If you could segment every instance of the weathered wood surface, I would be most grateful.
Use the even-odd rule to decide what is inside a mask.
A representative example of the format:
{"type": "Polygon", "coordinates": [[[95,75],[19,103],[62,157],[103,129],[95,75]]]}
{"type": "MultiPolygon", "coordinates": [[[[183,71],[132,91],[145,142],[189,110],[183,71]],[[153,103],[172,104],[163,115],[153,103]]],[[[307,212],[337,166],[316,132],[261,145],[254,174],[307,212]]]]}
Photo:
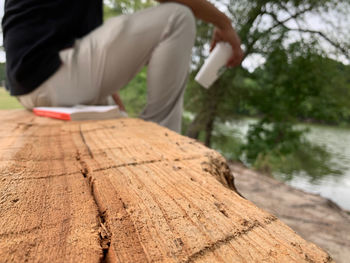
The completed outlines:
{"type": "Polygon", "coordinates": [[[134,119],[81,122],[64,122],[35,117],[26,111],[0,111],[1,124],[0,133],[0,262],[7,262],[187,262],[332,262],[328,254],[313,244],[305,241],[274,216],[260,209],[234,192],[232,178],[224,159],[219,155],[196,142],[153,124],[134,119]]]}

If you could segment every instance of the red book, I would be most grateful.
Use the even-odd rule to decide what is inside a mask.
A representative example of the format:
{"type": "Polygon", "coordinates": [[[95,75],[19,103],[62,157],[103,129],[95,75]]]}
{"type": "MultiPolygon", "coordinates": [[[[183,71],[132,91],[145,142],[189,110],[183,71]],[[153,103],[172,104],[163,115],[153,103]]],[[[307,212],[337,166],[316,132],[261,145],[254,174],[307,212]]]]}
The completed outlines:
{"type": "Polygon", "coordinates": [[[64,120],[87,120],[110,119],[122,117],[126,117],[124,112],[121,112],[117,106],[93,106],[80,105],[73,107],[37,107],[33,109],[33,113],[39,116],[47,117],[52,118],[64,120]]]}
{"type": "Polygon", "coordinates": [[[34,108],[33,110],[34,114],[35,114],[39,116],[52,118],[64,120],[71,120],[71,117],[69,113],[59,112],[54,111],[50,110],[42,109],[38,108],[34,108]]]}

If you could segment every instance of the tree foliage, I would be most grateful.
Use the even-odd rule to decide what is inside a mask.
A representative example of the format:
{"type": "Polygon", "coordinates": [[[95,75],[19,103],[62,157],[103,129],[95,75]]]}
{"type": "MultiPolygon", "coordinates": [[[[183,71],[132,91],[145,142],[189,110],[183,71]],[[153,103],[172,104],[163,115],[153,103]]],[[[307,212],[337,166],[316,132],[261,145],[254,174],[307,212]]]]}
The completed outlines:
{"type": "MultiPolygon", "coordinates": [[[[273,0],[257,0],[253,1],[235,0],[230,0],[226,6],[227,14],[233,19],[245,50],[245,61],[258,56],[266,62],[252,74],[242,68],[228,71],[207,91],[201,90],[195,82],[191,83],[186,102],[190,110],[197,113],[196,117],[190,125],[187,134],[192,137],[198,138],[203,132],[206,144],[210,145],[213,130],[216,123],[220,123],[241,114],[258,116],[260,121],[250,127],[246,145],[241,149],[252,164],[270,154],[284,156],[297,151],[299,145],[303,144],[302,132],[294,128],[294,124],[301,119],[310,119],[336,123],[349,122],[349,92],[348,67],[332,59],[341,59],[345,62],[349,57],[349,36],[347,31],[349,27],[338,27],[332,19],[323,21],[325,29],[320,30],[311,26],[307,21],[321,19],[328,16],[333,17],[341,14],[350,7],[349,1],[320,0],[310,0],[306,1],[290,0],[279,1],[273,0]]],[[[197,48],[201,49],[205,48],[204,42],[209,40],[210,26],[206,31],[202,29],[205,25],[199,24],[200,28],[197,38],[197,48]]],[[[198,69],[199,63],[194,63],[194,68],[198,69]]],[[[196,57],[195,62],[204,60],[196,57]]],[[[196,56],[204,55],[197,51],[196,56]]]]}
{"type": "Polygon", "coordinates": [[[123,0],[104,0],[104,14],[105,18],[107,18],[118,15],[125,14],[129,14],[139,10],[142,9],[155,5],[155,2],[152,0],[135,0],[131,1],[123,0]]]}
{"type": "MultiPolygon", "coordinates": [[[[336,124],[350,123],[350,68],[344,64],[349,63],[350,33],[350,22],[348,16],[350,9],[350,0],[320,0],[234,0],[216,1],[211,1],[221,8],[232,20],[241,38],[245,53],[243,65],[256,59],[265,62],[252,72],[242,67],[227,71],[208,91],[202,88],[193,80],[208,53],[213,26],[198,20],[196,42],[193,52],[190,80],[185,96],[185,110],[195,114],[195,118],[187,126],[186,135],[204,140],[207,145],[212,145],[215,126],[220,125],[226,121],[244,115],[259,117],[259,122],[250,127],[246,145],[235,152],[235,157],[242,153],[253,163],[263,163],[272,156],[287,156],[294,152],[298,152],[305,143],[300,130],[295,129],[295,124],[301,120],[310,120],[336,124]]],[[[105,16],[132,12],[154,4],[154,2],[147,0],[130,1],[122,0],[106,1],[105,16]]],[[[136,85],[140,90],[145,83],[145,70],[137,78],[136,85]]],[[[143,92],[135,92],[123,97],[131,101],[137,101],[138,96],[146,94],[143,92]]]]}

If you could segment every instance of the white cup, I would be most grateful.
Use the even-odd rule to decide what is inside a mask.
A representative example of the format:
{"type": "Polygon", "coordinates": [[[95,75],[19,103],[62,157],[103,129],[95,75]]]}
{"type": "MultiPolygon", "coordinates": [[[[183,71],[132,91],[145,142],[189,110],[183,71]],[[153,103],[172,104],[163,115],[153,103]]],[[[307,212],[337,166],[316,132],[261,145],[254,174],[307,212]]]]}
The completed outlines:
{"type": "Polygon", "coordinates": [[[205,62],[196,76],[195,79],[200,85],[207,89],[218,79],[222,72],[222,68],[226,65],[229,59],[232,55],[232,47],[229,43],[223,42],[219,42],[206,60],[205,62]]]}

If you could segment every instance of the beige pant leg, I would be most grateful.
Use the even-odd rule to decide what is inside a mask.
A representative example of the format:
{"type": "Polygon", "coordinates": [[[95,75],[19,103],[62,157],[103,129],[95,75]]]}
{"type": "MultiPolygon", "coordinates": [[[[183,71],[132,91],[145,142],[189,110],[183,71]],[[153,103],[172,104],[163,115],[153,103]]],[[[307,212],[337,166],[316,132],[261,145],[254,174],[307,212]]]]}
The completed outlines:
{"type": "MultiPolygon", "coordinates": [[[[173,3],[165,3],[153,8],[146,9],[130,15],[124,15],[110,19],[106,23],[75,43],[74,47],[63,51],[60,54],[63,63],[59,70],[38,89],[47,94],[49,106],[70,106],[78,104],[98,104],[105,101],[106,97],[122,88],[137,74],[144,65],[149,64],[148,71],[147,87],[148,91],[147,105],[143,112],[141,117],[147,120],[153,121],[176,131],[181,131],[182,100],[190,63],[191,50],[194,43],[195,31],[194,17],[190,9],[182,5],[173,3]]],[[[34,103],[34,106],[45,106],[39,105],[34,103]]]]}

